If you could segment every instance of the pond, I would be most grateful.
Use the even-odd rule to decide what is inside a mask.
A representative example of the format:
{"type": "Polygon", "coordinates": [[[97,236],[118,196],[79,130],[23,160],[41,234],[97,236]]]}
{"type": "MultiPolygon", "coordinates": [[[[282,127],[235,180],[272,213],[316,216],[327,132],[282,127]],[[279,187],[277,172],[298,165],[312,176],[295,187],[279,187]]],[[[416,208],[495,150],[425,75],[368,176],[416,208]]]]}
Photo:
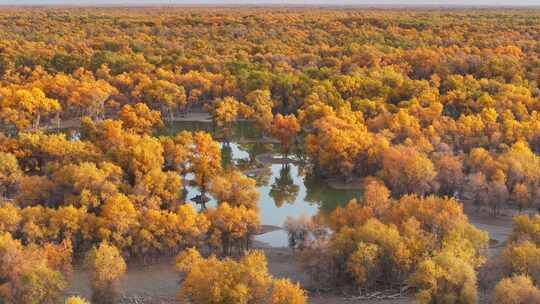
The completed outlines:
{"type": "MultiPolygon", "coordinates": [[[[340,205],[344,205],[353,198],[360,198],[363,193],[359,190],[339,190],[331,188],[323,181],[312,178],[300,162],[291,163],[287,165],[261,163],[256,160],[257,156],[271,154],[275,157],[279,157],[275,147],[271,144],[265,144],[265,139],[247,122],[241,122],[234,127],[229,146],[222,143],[222,154],[224,158],[224,165],[233,165],[245,171],[248,175],[257,179],[260,196],[259,204],[261,221],[263,225],[282,226],[288,216],[297,217],[304,215],[311,216],[320,212],[330,212],[340,205]],[[259,173],[252,176],[253,170],[259,173]]],[[[511,231],[511,218],[505,219],[503,223],[495,222],[491,218],[483,219],[465,209],[471,223],[480,229],[487,231],[492,239],[496,240],[498,244],[504,243],[511,231]]],[[[196,131],[200,129],[214,134],[211,122],[184,122],[170,124],[163,132],[167,134],[174,134],[182,130],[196,131]]],[[[276,230],[256,237],[256,240],[263,242],[273,247],[284,247],[288,245],[287,233],[283,230],[276,230]]],[[[188,187],[188,198],[192,197],[199,193],[195,187],[188,187]]],[[[500,245],[494,250],[490,250],[489,254],[496,254],[500,249],[500,245]]]]}
{"type": "MultiPolygon", "coordinates": [[[[234,166],[244,171],[249,176],[257,179],[257,188],[260,194],[259,210],[260,209],[261,224],[281,227],[288,217],[298,217],[302,215],[312,216],[321,211],[328,212],[354,198],[360,198],[362,192],[358,190],[337,190],[331,188],[322,182],[310,177],[300,162],[281,164],[262,163],[256,160],[257,156],[270,154],[274,156],[279,157],[273,144],[260,142],[262,137],[248,122],[240,122],[234,128],[229,144],[222,143],[222,154],[224,166],[234,166]]],[[[212,124],[207,122],[187,122],[183,121],[170,124],[160,133],[166,135],[173,135],[182,130],[195,131],[200,130],[213,133],[212,124]]],[[[276,230],[255,237],[257,241],[263,242],[273,247],[284,247],[288,245],[287,233],[283,230],[276,230]]],[[[200,193],[196,187],[187,186],[187,200],[200,193]]],[[[211,201],[208,206],[215,205],[216,201],[211,201]]]]}

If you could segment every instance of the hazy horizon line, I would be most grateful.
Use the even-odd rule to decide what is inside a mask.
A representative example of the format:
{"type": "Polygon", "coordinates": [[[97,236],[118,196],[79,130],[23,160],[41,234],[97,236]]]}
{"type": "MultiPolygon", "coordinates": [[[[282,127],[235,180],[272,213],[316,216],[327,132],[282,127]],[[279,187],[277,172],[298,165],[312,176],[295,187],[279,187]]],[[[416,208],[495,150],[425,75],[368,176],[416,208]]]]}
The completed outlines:
{"type": "Polygon", "coordinates": [[[297,4],[275,3],[264,3],[256,4],[227,2],[203,3],[118,3],[112,2],[110,3],[100,3],[96,4],[90,3],[75,4],[69,3],[30,3],[14,4],[0,3],[0,7],[10,7],[14,8],[21,7],[32,7],[36,8],[45,7],[70,8],[142,8],[146,7],[150,8],[169,7],[258,7],[262,8],[267,7],[288,8],[286,7],[296,8],[300,8],[304,7],[309,8],[317,7],[322,8],[540,8],[540,4],[434,4],[427,3],[425,4],[386,4],[376,3],[354,4],[335,4],[315,3],[297,4]]]}
{"type": "Polygon", "coordinates": [[[0,0],[0,6],[5,7],[26,7],[30,6],[35,7],[133,7],[213,7],[217,6],[222,7],[236,7],[240,6],[255,7],[359,7],[409,7],[450,8],[463,7],[467,8],[471,7],[504,8],[540,7],[540,0],[344,0],[331,2],[327,0],[236,0],[120,0],[8,0],[0,0]]]}

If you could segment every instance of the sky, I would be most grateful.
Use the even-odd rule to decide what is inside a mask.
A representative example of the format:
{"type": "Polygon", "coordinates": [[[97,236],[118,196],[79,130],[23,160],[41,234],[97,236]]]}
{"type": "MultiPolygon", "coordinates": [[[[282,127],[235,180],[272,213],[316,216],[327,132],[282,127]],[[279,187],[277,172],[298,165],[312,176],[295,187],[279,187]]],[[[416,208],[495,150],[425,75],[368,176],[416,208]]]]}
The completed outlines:
{"type": "Polygon", "coordinates": [[[322,0],[229,0],[134,0],[0,0],[0,5],[79,5],[86,6],[91,5],[95,6],[106,5],[178,5],[187,4],[191,5],[196,4],[213,5],[241,4],[260,5],[270,4],[275,5],[414,5],[433,5],[444,6],[461,5],[484,6],[540,6],[540,0],[344,0],[340,1],[322,0]]]}

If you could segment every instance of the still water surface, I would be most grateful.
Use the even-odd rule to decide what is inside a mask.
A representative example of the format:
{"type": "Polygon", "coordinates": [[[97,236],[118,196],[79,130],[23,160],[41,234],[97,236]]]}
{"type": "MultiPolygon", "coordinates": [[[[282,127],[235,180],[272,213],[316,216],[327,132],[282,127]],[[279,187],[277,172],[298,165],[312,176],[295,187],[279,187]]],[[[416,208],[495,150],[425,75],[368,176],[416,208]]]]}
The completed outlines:
{"type": "MultiPolygon", "coordinates": [[[[326,213],[341,205],[346,203],[351,199],[360,197],[362,192],[353,190],[336,190],[329,187],[323,182],[315,180],[307,175],[302,165],[294,163],[286,164],[262,164],[255,160],[256,156],[265,153],[271,153],[278,157],[272,144],[263,144],[259,141],[261,137],[247,122],[242,122],[235,126],[229,145],[222,143],[222,155],[225,166],[234,166],[244,169],[253,169],[247,172],[257,172],[249,175],[256,178],[260,197],[259,207],[262,225],[282,226],[288,216],[295,217],[303,215],[311,216],[317,214],[321,210],[326,213]]],[[[161,134],[173,135],[182,130],[196,131],[200,130],[214,133],[210,123],[200,122],[177,122],[168,126],[161,134]]],[[[259,241],[264,242],[274,247],[287,247],[287,236],[284,230],[277,230],[255,237],[259,241]]],[[[200,193],[196,187],[190,185],[187,189],[187,200],[200,193]]],[[[216,205],[214,200],[207,205],[209,206],[216,205]]]]}

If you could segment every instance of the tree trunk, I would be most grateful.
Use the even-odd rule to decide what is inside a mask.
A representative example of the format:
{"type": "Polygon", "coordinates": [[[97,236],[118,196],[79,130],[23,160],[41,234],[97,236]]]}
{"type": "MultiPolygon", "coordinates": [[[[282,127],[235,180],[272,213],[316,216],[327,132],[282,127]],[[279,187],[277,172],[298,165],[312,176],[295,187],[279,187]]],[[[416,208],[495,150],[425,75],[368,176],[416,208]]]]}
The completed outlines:
{"type": "Polygon", "coordinates": [[[34,122],[34,128],[37,129],[38,129],[40,122],[41,116],[42,115],[38,113],[36,118],[34,122]]]}

